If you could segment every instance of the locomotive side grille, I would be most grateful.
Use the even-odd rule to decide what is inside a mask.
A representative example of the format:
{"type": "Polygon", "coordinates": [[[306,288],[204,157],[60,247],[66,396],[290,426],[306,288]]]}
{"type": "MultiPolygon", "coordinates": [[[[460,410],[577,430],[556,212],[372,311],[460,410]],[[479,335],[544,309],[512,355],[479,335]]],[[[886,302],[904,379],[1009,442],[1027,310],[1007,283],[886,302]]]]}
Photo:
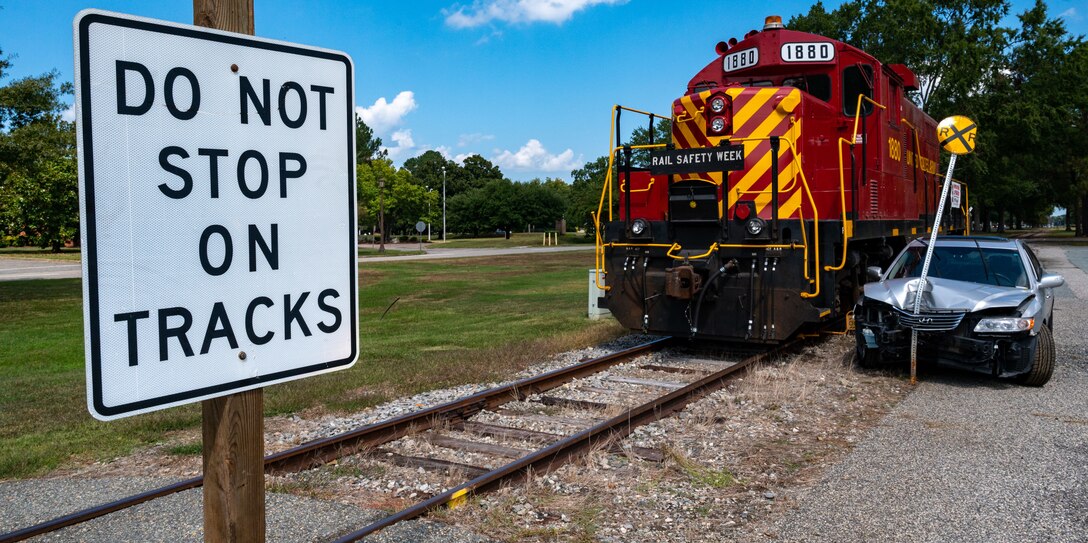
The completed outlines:
{"type": "Polygon", "coordinates": [[[870,182],[870,212],[871,216],[876,217],[879,215],[880,208],[879,195],[879,180],[874,180],[870,182]]]}
{"type": "Polygon", "coordinates": [[[961,312],[951,313],[922,313],[914,316],[911,312],[895,309],[899,316],[899,321],[902,326],[919,331],[946,331],[953,330],[959,326],[965,315],[966,314],[961,312]]]}

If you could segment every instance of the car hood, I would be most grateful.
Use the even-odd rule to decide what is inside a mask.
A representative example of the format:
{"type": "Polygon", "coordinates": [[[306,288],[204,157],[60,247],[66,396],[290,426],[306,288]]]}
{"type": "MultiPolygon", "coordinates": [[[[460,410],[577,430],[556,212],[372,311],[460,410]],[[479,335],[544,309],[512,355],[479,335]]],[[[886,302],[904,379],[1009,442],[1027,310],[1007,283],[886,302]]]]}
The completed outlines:
{"type": "MultiPolygon", "coordinates": [[[[1015,308],[1034,295],[1033,292],[1023,288],[998,286],[933,277],[928,277],[921,307],[933,310],[944,310],[977,311],[985,309],[1006,307],[1015,308]]],[[[919,278],[902,278],[866,284],[863,289],[865,297],[886,303],[900,309],[912,310],[917,290],[919,278]]]]}

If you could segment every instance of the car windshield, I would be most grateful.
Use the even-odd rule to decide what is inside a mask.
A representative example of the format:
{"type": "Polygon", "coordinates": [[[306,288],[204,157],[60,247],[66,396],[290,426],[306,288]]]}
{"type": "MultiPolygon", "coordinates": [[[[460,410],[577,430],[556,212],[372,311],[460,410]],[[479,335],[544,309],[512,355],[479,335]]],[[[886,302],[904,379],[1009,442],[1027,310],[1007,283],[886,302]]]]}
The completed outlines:
{"type": "MultiPolygon", "coordinates": [[[[978,246],[943,246],[939,245],[935,249],[933,259],[930,265],[929,276],[1001,286],[1029,287],[1027,277],[1023,262],[1018,252],[1014,249],[985,248],[978,246]]],[[[920,276],[926,252],[926,245],[910,246],[895,261],[889,271],[889,278],[904,278],[920,276]]]]}

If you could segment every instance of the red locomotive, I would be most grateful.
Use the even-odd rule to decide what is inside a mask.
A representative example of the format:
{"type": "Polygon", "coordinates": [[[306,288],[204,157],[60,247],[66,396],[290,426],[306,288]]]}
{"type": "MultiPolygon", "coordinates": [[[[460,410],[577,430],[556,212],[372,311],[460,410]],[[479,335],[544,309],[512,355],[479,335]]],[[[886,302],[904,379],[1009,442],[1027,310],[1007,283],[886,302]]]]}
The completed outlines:
{"type": "MultiPolygon", "coordinates": [[[[691,79],[683,96],[673,102],[670,143],[619,145],[621,112],[649,115],[651,127],[658,116],[617,106],[613,111],[616,142],[598,213],[597,250],[604,304],[625,327],[654,333],[712,339],[775,343],[821,323],[843,318],[853,307],[870,265],[882,265],[911,239],[929,232],[941,193],[935,123],[904,94],[917,88],[916,76],[903,64],[884,65],[858,48],[821,36],[785,29],[779,17],[769,17],[762,32],[750,31],[743,40],[717,44],[717,57],[691,79]]],[[[966,203],[941,228],[951,231],[964,229],[966,203]]]]}

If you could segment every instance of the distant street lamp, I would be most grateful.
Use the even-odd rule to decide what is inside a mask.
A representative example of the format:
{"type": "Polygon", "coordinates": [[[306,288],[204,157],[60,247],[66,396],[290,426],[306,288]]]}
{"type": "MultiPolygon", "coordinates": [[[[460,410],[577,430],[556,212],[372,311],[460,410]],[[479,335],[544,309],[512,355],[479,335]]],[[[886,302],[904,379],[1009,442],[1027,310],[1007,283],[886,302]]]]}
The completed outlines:
{"type": "Polygon", "coordinates": [[[443,216],[442,231],[442,240],[446,242],[446,167],[442,166],[443,181],[442,190],[442,212],[443,216]]]}
{"type": "Polygon", "coordinates": [[[384,241],[385,241],[384,214],[384,186],[385,182],[384,178],[380,178],[378,181],[380,204],[379,216],[380,240],[379,253],[385,253],[385,248],[384,241]]]}

